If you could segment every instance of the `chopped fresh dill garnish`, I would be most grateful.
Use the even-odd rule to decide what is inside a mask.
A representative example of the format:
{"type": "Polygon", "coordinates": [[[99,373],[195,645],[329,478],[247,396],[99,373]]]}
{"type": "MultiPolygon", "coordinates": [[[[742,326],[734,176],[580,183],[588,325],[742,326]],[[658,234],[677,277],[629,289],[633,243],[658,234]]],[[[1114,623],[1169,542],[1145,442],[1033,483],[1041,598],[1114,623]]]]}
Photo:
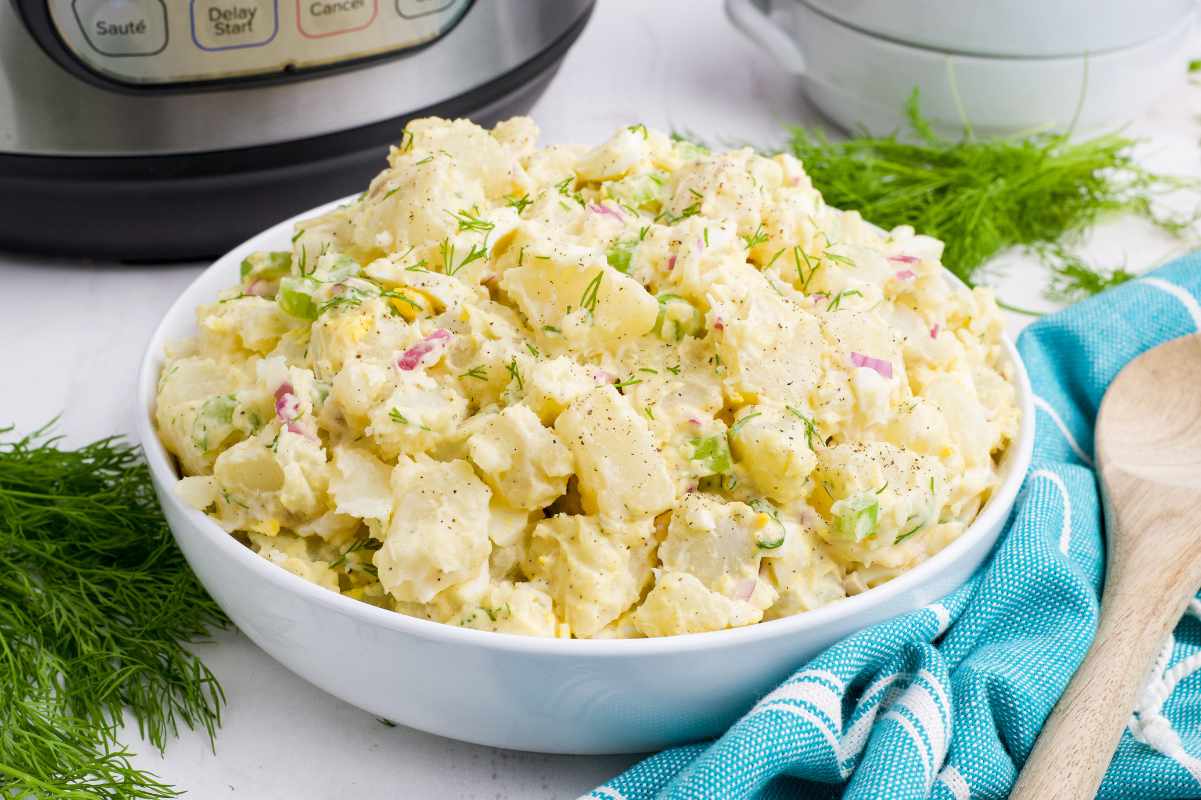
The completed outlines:
{"type": "Polygon", "coordinates": [[[383,542],[369,537],[364,537],[354,541],[341,553],[339,557],[329,564],[329,569],[334,569],[346,562],[349,555],[361,551],[365,550],[370,552],[379,550],[382,546],[383,542]]]}
{"type": "Polygon", "coordinates": [[[204,730],[211,740],[220,724],[224,695],[214,675],[185,644],[203,639],[227,621],[189,569],[164,520],[140,448],[113,436],[70,451],[44,428],[19,440],[0,442],[0,649],[3,672],[0,688],[0,796],[45,799],[153,800],[178,796],[178,791],[131,762],[133,754],[117,740],[124,719],[132,718],[149,747],[162,750],[181,726],[204,730]]]}
{"type": "Polygon", "coordinates": [[[555,187],[561,195],[569,196],[574,188],[575,176],[572,175],[555,184],[555,187]]]}
{"type": "Polygon", "coordinates": [[[689,190],[690,194],[695,198],[703,201],[704,197],[703,193],[702,193],[695,189],[690,187],[689,190]]]}
{"type": "Polygon", "coordinates": [[[546,332],[561,334],[562,332],[558,327],[551,325],[543,325],[541,329],[546,332]]]}
{"type": "Polygon", "coordinates": [[[639,367],[638,371],[650,374],[658,374],[658,371],[652,368],[646,367],[639,367]]]}
{"type": "Polygon", "coordinates": [[[419,311],[424,310],[424,306],[410,297],[400,290],[390,289],[381,291],[379,297],[395,299],[408,305],[419,311]]]}
{"type": "Polygon", "coordinates": [[[523,212],[525,208],[533,203],[527,192],[520,197],[513,195],[506,198],[506,205],[515,209],[519,215],[523,212]]]}
{"type": "Polygon", "coordinates": [[[819,132],[794,127],[789,150],[804,163],[806,172],[830,206],[857,209],[865,219],[888,230],[905,224],[946,243],[943,264],[965,281],[972,284],[981,265],[1005,248],[1053,243],[1083,229],[1108,212],[1131,212],[1175,234],[1191,225],[1194,218],[1171,218],[1153,209],[1152,200],[1158,193],[1193,186],[1195,182],[1154,173],[1139,165],[1131,154],[1135,141],[1114,132],[1075,142],[1068,133],[1037,133],[1021,138],[975,139],[967,129],[962,139],[953,141],[937,136],[921,113],[916,89],[907,103],[909,127],[917,140],[863,136],[833,143],[819,132]]]}
{"type": "Polygon", "coordinates": [[[817,434],[815,422],[792,406],[785,406],[786,410],[798,418],[802,423],[805,429],[807,446],[812,450],[813,448],[813,439],[817,434]]]}
{"type": "Polygon", "coordinates": [[[334,308],[362,305],[362,297],[349,293],[345,293],[334,297],[322,303],[318,308],[318,316],[334,308]]]}
{"type": "Polygon", "coordinates": [[[293,235],[291,239],[291,243],[295,244],[295,243],[303,234],[305,230],[298,228],[294,235],[293,235]]]}
{"type": "Polygon", "coordinates": [[[447,239],[443,239],[439,247],[442,260],[442,272],[447,275],[452,276],[469,264],[487,256],[487,248],[481,245],[473,245],[462,261],[455,265],[455,246],[447,239]]]}
{"type": "Polygon", "coordinates": [[[764,226],[760,223],[753,234],[743,237],[746,247],[748,251],[760,244],[767,242],[769,238],[768,234],[764,231],[764,226]]]}
{"type": "Polygon", "coordinates": [[[861,291],[852,289],[853,290],[841,290],[829,301],[826,311],[835,311],[839,309],[842,300],[847,297],[863,296],[861,291]]]}
{"type": "Polygon", "coordinates": [[[808,290],[808,286],[815,273],[821,266],[820,262],[815,265],[811,262],[808,256],[800,246],[794,246],[793,251],[793,256],[799,280],[801,281],[801,290],[804,292],[808,290]],[[808,275],[806,276],[802,267],[802,260],[809,271],[808,275]]]}
{"type": "Polygon", "coordinates": [[[395,187],[390,190],[384,194],[381,200],[386,200],[396,193],[402,187],[395,187]]]}
{"type": "Polygon", "coordinates": [[[677,364],[676,366],[664,366],[668,371],[674,375],[678,376],[681,372],[681,365],[677,364]]]}
{"type": "Polygon", "coordinates": [[[519,390],[524,390],[524,383],[517,364],[515,356],[506,366],[506,369],[512,381],[516,383],[519,390]]]}
{"type": "Polygon", "coordinates": [[[594,314],[599,301],[599,290],[604,274],[602,270],[592,279],[586,287],[582,295],[580,303],[580,307],[585,310],[590,314],[594,314]]]}
{"type": "Polygon", "coordinates": [[[423,165],[430,162],[434,160],[434,155],[430,155],[416,162],[416,165],[423,165]]]}
{"type": "MultiPolygon", "coordinates": [[[[788,248],[782,247],[775,252],[770,258],[763,268],[765,270],[771,267],[785,251],[788,248]]],[[[798,265],[799,268],[799,262],[798,265]]]]}
{"type": "Polygon", "coordinates": [[[644,381],[640,378],[635,377],[631,377],[623,381],[614,384],[614,387],[620,390],[627,387],[642,383],[644,381]]]}
{"type": "Polygon", "coordinates": [[[707,226],[703,230],[703,240],[706,247],[710,247],[709,236],[709,230],[707,226]]]}
{"type": "Polygon", "coordinates": [[[414,135],[406,129],[402,130],[399,148],[401,152],[406,152],[411,151],[414,144],[414,135]]]}
{"type": "Polygon", "coordinates": [[[533,357],[539,358],[541,354],[535,345],[527,342],[526,347],[533,357]]]}
{"type": "Polygon", "coordinates": [[[447,212],[458,222],[458,231],[463,232],[467,231],[488,233],[494,229],[495,224],[489,221],[482,219],[479,215],[478,209],[473,207],[472,209],[461,210],[457,212],[447,212]]]}
{"type": "Polygon", "coordinates": [[[754,412],[743,416],[732,424],[727,432],[731,435],[736,435],[747,422],[756,417],[761,415],[762,412],[754,412]]]}
{"type": "Polygon", "coordinates": [[[648,405],[644,407],[644,413],[650,420],[654,421],[655,419],[652,407],[648,405]]]}
{"type": "Polygon", "coordinates": [[[840,254],[835,253],[830,250],[831,244],[827,242],[827,246],[822,254],[822,258],[841,265],[853,267],[855,266],[854,262],[849,258],[840,254]]]}
{"type": "Polygon", "coordinates": [[[631,125],[627,128],[630,132],[640,133],[643,139],[647,139],[649,135],[648,130],[645,124],[640,123],[631,125]]]}
{"type": "Polygon", "coordinates": [[[649,225],[640,227],[639,232],[639,241],[643,241],[650,227],[649,225]]]}
{"type": "Polygon", "coordinates": [[[408,425],[414,425],[424,431],[430,431],[431,429],[425,425],[413,423],[402,414],[396,407],[390,410],[389,415],[390,419],[399,424],[408,425]]]}
{"type": "Polygon", "coordinates": [[[926,523],[922,522],[912,528],[899,536],[894,540],[894,544],[898,544],[912,536],[924,527],[926,523]]]}
{"type": "Polygon", "coordinates": [[[478,380],[487,380],[486,370],[483,365],[478,365],[461,374],[460,378],[467,378],[469,377],[478,380]]]}

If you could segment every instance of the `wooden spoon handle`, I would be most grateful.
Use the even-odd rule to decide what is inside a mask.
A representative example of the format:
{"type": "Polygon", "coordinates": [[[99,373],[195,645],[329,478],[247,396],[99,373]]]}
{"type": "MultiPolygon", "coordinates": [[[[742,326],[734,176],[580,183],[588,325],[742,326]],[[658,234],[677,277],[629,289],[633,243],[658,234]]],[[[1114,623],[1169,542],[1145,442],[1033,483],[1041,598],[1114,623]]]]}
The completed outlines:
{"type": "Polygon", "coordinates": [[[1139,575],[1123,569],[1129,580],[1107,581],[1097,634],[1093,644],[1046,722],[1009,800],[1083,800],[1094,797],[1115,751],[1141,689],[1169,631],[1175,626],[1186,606],[1192,591],[1171,588],[1176,596],[1166,597],[1163,584],[1155,585],[1155,573],[1139,575]]]}

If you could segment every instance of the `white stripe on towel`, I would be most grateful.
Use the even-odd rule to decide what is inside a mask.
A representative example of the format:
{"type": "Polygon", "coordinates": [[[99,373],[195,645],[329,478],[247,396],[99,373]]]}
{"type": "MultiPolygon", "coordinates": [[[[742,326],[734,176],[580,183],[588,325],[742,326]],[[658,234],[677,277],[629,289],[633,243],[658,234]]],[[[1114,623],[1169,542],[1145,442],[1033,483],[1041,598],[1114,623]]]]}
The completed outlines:
{"type": "Polygon", "coordinates": [[[971,792],[970,786],[960,772],[954,766],[948,765],[942,769],[938,777],[938,781],[944,784],[956,800],[970,800],[971,792]]]}
{"type": "Polygon", "coordinates": [[[1056,487],[1061,494],[1064,506],[1063,518],[1059,543],[1059,549],[1064,555],[1068,554],[1071,535],[1071,503],[1068,491],[1060,476],[1055,473],[1045,469],[1039,469],[1031,473],[1030,478],[1046,478],[1056,487]]]}
{"type": "Polygon", "coordinates": [[[1184,307],[1192,319],[1195,329],[1201,332],[1201,307],[1191,293],[1179,286],[1161,278],[1153,277],[1143,277],[1139,282],[1151,286],[1175,297],[1184,307]]]}
{"type": "Polygon", "coordinates": [[[1055,409],[1044,399],[1037,395],[1033,395],[1033,403],[1035,407],[1042,410],[1048,415],[1064,437],[1072,450],[1081,460],[1090,466],[1094,465],[1093,461],[1082,449],[1078,444],[1055,409]]]}

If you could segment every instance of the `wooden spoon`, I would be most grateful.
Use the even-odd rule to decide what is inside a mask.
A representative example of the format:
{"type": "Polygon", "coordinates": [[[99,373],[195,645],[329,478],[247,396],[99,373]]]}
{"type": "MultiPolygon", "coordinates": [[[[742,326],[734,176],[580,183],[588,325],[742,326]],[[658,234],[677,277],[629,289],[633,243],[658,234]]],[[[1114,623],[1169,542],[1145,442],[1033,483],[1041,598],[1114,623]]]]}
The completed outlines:
{"type": "Polygon", "coordinates": [[[1201,334],[1166,342],[1134,359],[1117,376],[1103,398],[1095,429],[1095,449],[1106,516],[1107,566],[1096,639],[1046,723],[1012,793],[1011,800],[1083,800],[1094,797],[1158,653],[1201,583],[1201,367],[1201,334]]]}

